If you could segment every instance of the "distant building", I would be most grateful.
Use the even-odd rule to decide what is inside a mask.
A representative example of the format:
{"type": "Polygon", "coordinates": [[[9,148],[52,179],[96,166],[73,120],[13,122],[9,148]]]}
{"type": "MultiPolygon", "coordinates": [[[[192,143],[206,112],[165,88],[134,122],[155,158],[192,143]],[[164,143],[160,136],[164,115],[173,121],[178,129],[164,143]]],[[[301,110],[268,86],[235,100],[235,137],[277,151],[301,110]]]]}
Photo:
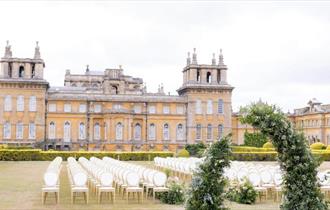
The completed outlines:
{"type": "Polygon", "coordinates": [[[178,91],[178,95],[166,95],[162,86],[160,86],[157,93],[148,93],[142,79],[125,75],[121,67],[99,71],[91,71],[88,66],[83,74],[71,74],[70,70],[66,71],[64,83],[64,87],[50,87],[43,77],[45,64],[41,58],[38,43],[35,49],[34,59],[13,58],[11,48],[8,42],[4,56],[1,60],[0,79],[0,143],[25,145],[30,144],[42,146],[46,149],[59,149],[76,150],[80,149],[97,150],[118,150],[122,151],[141,150],[176,150],[184,147],[186,143],[207,142],[212,142],[232,131],[232,117],[231,98],[233,87],[227,83],[227,67],[223,61],[223,56],[221,51],[218,60],[213,56],[211,64],[198,64],[196,51],[194,51],[191,59],[189,54],[186,65],[183,69],[183,82],[178,91]]]}

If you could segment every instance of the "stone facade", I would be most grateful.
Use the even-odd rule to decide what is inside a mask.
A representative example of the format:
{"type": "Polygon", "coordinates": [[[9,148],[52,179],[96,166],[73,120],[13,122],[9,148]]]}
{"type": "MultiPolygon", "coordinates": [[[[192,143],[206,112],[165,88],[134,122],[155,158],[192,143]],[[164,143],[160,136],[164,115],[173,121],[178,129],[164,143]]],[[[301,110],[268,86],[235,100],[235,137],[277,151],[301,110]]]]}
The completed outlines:
{"type": "Polygon", "coordinates": [[[38,144],[43,145],[45,149],[53,149],[118,150],[122,151],[143,150],[169,150],[174,151],[184,147],[186,143],[211,142],[226,134],[230,133],[232,129],[231,96],[233,88],[227,81],[227,67],[224,63],[221,51],[217,62],[214,56],[210,65],[198,64],[195,49],[192,58],[188,54],[187,63],[183,70],[183,82],[178,91],[178,95],[166,95],[161,85],[156,93],[147,92],[142,79],[125,75],[122,67],[100,71],[90,71],[88,66],[83,74],[71,74],[70,69],[65,72],[64,87],[50,87],[43,77],[45,63],[41,58],[38,43],[35,49],[35,54],[33,59],[12,58],[11,46],[7,44],[4,56],[1,60],[0,79],[1,94],[0,103],[2,120],[0,124],[0,142],[8,144],[38,144]],[[36,96],[37,106],[35,111],[31,111],[30,106],[34,104],[34,96],[36,96]],[[29,133],[35,132],[36,136],[28,137],[29,133]],[[22,98],[24,98],[24,104],[22,108],[22,98]],[[17,106],[22,111],[16,111],[17,106]],[[32,95],[32,102],[28,101],[32,95]],[[11,103],[11,109],[7,108],[11,103]]]}

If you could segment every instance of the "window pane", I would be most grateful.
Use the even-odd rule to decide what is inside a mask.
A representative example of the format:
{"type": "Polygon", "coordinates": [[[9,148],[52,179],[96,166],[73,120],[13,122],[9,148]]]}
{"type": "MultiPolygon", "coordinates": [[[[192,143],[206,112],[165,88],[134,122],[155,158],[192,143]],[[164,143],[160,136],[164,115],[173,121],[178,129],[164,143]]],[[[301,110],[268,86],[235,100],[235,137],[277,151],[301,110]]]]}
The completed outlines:
{"type": "Polygon", "coordinates": [[[4,111],[11,111],[12,108],[10,107],[12,107],[11,96],[7,95],[6,97],[5,95],[4,106],[4,111]]]}
{"type": "Polygon", "coordinates": [[[49,104],[48,107],[49,112],[56,112],[56,104],[49,104]]]}
{"type": "Polygon", "coordinates": [[[17,111],[24,111],[24,96],[18,96],[17,99],[17,111]]]}
{"type": "Polygon", "coordinates": [[[34,123],[30,123],[29,126],[29,139],[35,139],[36,135],[36,128],[34,123]]]}
{"type": "Polygon", "coordinates": [[[36,111],[36,105],[37,101],[36,100],[36,96],[30,96],[29,105],[29,111],[34,112],[36,111]]]}
{"type": "Polygon", "coordinates": [[[79,112],[82,113],[86,112],[86,107],[87,109],[86,104],[80,104],[79,107],[79,112]]]}
{"type": "Polygon", "coordinates": [[[218,113],[223,113],[223,101],[224,100],[220,99],[218,101],[218,113]]]}

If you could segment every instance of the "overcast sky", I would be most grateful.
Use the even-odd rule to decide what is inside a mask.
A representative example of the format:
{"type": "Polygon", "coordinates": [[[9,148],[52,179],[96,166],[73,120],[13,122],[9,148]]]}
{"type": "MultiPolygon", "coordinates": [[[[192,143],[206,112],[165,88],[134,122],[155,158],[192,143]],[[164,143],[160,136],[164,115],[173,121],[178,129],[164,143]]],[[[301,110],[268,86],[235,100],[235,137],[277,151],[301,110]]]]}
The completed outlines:
{"type": "Polygon", "coordinates": [[[83,73],[88,63],[91,70],[102,71],[107,68],[115,68],[122,64],[125,74],[143,78],[146,83],[149,91],[155,92],[159,84],[164,83],[165,91],[175,95],[182,82],[182,69],[186,63],[187,52],[197,47],[198,63],[211,63],[212,53],[218,54],[220,48],[223,49],[225,62],[228,66],[228,82],[235,87],[233,94],[233,108],[236,112],[239,107],[259,99],[279,105],[286,111],[305,106],[308,100],[314,97],[324,103],[330,103],[330,3],[322,2],[302,2],[276,3],[272,2],[262,3],[258,1],[244,3],[237,1],[233,3],[221,2],[173,2],[168,3],[136,2],[108,2],[102,1],[94,2],[15,2],[0,2],[0,16],[1,22],[0,39],[1,55],[3,54],[6,40],[10,40],[14,57],[33,57],[35,41],[39,40],[42,57],[46,63],[45,76],[52,86],[63,86],[65,70],[70,69],[72,73],[83,73]]]}

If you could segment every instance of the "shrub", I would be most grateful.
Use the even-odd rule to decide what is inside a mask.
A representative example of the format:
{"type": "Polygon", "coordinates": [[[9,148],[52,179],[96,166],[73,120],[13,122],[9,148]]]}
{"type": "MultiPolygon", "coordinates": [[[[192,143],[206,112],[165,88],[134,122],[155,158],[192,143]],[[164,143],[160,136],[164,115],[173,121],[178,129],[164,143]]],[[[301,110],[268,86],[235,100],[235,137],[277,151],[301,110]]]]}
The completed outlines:
{"type": "Polygon", "coordinates": [[[330,150],[330,146],[329,144],[326,148],[326,150],[330,150]]]}
{"type": "Polygon", "coordinates": [[[229,146],[229,136],[225,136],[221,141],[214,142],[205,152],[205,158],[197,170],[193,175],[192,181],[187,194],[188,198],[186,204],[186,210],[222,210],[227,209],[224,205],[225,193],[226,179],[224,175],[224,169],[230,166],[229,158],[231,155],[231,150],[229,146]]]}
{"type": "Polygon", "coordinates": [[[185,149],[189,152],[190,156],[195,157],[201,157],[203,154],[207,146],[204,143],[200,142],[201,143],[193,144],[187,144],[185,147],[185,149]]]}
{"type": "Polygon", "coordinates": [[[323,143],[319,142],[315,143],[314,143],[310,145],[310,148],[313,150],[322,150],[327,148],[323,143]]]}
{"type": "Polygon", "coordinates": [[[190,156],[188,151],[185,149],[183,149],[179,151],[177,157],[189,157],[190,156]]]}
{"type": "Polygon", "coordinates": [[[6,144],[0,144],[0,149],[7,149],[8,147],[8,145],[6,144]]]}
{"type": "Polygon", "coordinates": [[[266,142],[263,146],[263,148],[274,148],[273,144],[270,142],[266,142]]]}
{"type": "Polygon", "coordinates": [[[226,196],[229,200],[243,204],[254,204],[256,201],[258,194],[257,192],[249,181],[246,180],[243,184],[231,186],[226,194],[226,196]]]}
{"type": "Polygon", "coordinates": [[[259,132],[250,133],[246,131],[245,130],[244,137],[244,145],[247,146],[258,147],[262,147],[267,141],[267,136],[259,132]]]}
{"type": "Polygon", "coordinates": [[[89,158],[93,156],[95,157],[102,158],[106,156],[125,161],[130,161],[128,160],[137,161],[152,161],[156,157],[173,157],[173,152],[102,152],[92,151],[94,152],[88,151],[42,151],[37,149],[25,150],[19,150],[7,149],[5,150],[0,150],[0,160],[11,161],[39,160],[38,161],[42,160],[47,161],[53,160],[55,157],[60,156],[65,160],[69,157],[73,157],[77,159],[80,157],[84,157],[89,158]]]}
{"type": "Polygon", "coordinates": [[[162,203],[171,204],[181,204],[183,203],[185,199],[184,194],[184,188],[182,184],[179,184],[174,182],[169,185],[169,191],[167,192],[163,192],[158,194],[158,196],[162,203]]]}

